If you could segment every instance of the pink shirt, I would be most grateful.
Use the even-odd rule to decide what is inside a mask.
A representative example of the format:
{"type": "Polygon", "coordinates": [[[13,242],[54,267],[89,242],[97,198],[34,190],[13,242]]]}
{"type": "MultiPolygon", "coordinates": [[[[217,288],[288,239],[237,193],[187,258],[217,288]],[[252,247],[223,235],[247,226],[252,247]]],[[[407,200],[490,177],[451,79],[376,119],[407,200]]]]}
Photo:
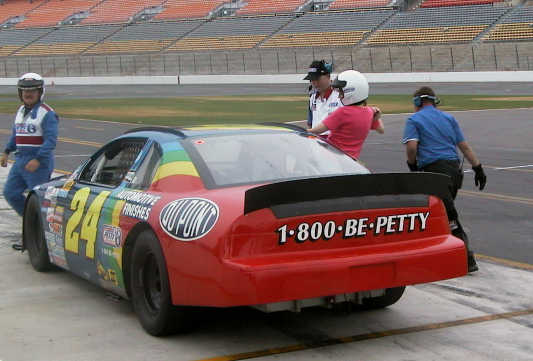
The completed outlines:
{"type": "Polygon", "coordinates": [[[378,120],[374,121],[374,111],[372,107],[364,106],[343,106],[332,113],[322,122],[331,132],[328,138],[330,142],[354,158],[358,158],[362,149],[363,144],[367,137],[371,129],[377,129],[379,125],[378,120]]]}

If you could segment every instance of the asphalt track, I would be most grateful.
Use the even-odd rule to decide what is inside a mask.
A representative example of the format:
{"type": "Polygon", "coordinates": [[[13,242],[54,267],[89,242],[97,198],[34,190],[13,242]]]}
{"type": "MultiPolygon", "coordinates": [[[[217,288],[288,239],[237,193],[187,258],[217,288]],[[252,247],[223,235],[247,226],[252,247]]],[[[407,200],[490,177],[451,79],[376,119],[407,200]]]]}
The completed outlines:
{"type": "MultiPolygon", "coordinates": [[[[267,315],[247,308],[223,310],[198,310],[189,333],[164,339],[155,339],[143,333],[128,302],[111,302],[103,291],[65,272],[37,273],[32,270],[26,255],[12,254],[8,240],[16,235],[20,222],[4,201],[0,199],[0,265],[0,360],[170,360],[207,360],[220,361],[248,359],[275,360],[468,360],[472,361],[499,360],[533,360],[533,304],[531,300],[533,289],[533,135],[531,109],[506,110],[454,112],[467,138],[485,166],[488,179],[487,188],[482,193],[474,189],[472,174],[467,174],[457,204],[480,262],[480,272],[459,279],[410,287],[400,302],[386,310],[349,313],[319,309],[307,310],[300,314],[284,313],[267,315]]],[[[103,143],[135,125],[130,125],[84,120],[62,119],[55,167],[60,171],[70,171],[103,143]]],[[[361,156],[362,161],[375,172],[406,171],[404,150],[400,140],[406,115],[385,115],[385,135],[371,134],[361,156]]],[[[0,141],[5,141],[12,123],[12,116],[0,115],[0,141]]],[[[7,171],[0,168],[0,183],[4,182],[7,171]]]]}
{"type": "MultiPolygon", "coordinates": [[[[47,86],[47,94],[55,99],[72,98],[113,98],[194,96],[252,95],[269,94],[306,94],[307,84],[280,84],[276,85],[260,84],[247,84],[243,85],[229,84],[219,85],[183,85],[179,86],[171,85],[144,85],[140,86],[120,85],[80,86],[47,86]]],[[[440,94],[467,94],[490,95],[531,95],[532,91],[531,84],[510,82],[508,83],[432,83],[431,86],[440,94]]],[[[379,84],[371,84],[371,94],[411,94],[421,86],[428,84],[416,83],[403,84],[399,83],[381,83],[379,84]]],[[[14,86],[0,86],[0,94],[13,94],[17,91],[14,86]]]]}

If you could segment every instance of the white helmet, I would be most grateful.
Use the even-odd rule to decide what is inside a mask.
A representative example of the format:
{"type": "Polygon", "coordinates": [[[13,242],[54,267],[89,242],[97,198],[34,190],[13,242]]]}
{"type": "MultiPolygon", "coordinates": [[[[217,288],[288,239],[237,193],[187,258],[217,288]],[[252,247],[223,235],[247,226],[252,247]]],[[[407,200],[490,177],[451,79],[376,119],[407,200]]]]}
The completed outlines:
{"type": "Polygon", "coordinates": [[[38,89],[40,92],[40,100],[42,101],[44,97],[45,89],[44,80],[40,74],[34,73],[26,73],[19,78],[17,85],[19,94],[19,98],[20,98],[22,102],[22,91],[25,90],[38,89]]]}
{"type": "Polygon", "coordinates": [[[341,72],[333,82],[332,87],[343,90],[344,94],[344,98],[341,100],[344,105],[349,105],[359,103],[367,99],[369,95],[369,85],[367,80],[365,76],[359,72],[354,70],[346,70],[348,71],[341,72]]]}

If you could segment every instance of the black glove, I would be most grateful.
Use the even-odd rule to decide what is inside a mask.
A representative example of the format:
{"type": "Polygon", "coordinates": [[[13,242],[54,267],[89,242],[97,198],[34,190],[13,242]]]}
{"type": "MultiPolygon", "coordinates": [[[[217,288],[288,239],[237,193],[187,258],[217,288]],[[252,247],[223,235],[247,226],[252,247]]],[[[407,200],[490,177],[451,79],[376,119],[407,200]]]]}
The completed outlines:
{"type": "Polygon", "coordinates": [[[475,182],[475,186],[479,186],[479,191],[483,190],[486,184],[487,180],[487,178],[484,172],[481,164],[477,165],[479,166],[472,167],[472,168],[475,173],[475,179],[474,177],[475,182]]]}
{"type": "Polygon", "coordinates": [[[416,163],[416,162],[413,164],[409,163],[409,161],[407,161],[407,166],[408,164],[409,169],[411,172],[415,172],[419,171],[419,169],[416,163]]]}

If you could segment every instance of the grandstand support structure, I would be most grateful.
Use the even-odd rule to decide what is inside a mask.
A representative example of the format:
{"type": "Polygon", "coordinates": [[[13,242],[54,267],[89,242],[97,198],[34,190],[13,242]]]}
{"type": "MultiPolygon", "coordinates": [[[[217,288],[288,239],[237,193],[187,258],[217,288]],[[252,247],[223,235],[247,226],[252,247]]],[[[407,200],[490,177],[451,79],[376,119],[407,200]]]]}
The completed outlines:
{"type": "Polygon", "coordinates": [[[503,19],[510,14],[515,11],[518,11],[522,6],[523,5],[518,5],[514,7],[511,7],[497,19],[485,29],[475,37],[472,43],[475,44],[481,42],[483,37],[491,31],[496,25],[500,24],[503,19]]]}

